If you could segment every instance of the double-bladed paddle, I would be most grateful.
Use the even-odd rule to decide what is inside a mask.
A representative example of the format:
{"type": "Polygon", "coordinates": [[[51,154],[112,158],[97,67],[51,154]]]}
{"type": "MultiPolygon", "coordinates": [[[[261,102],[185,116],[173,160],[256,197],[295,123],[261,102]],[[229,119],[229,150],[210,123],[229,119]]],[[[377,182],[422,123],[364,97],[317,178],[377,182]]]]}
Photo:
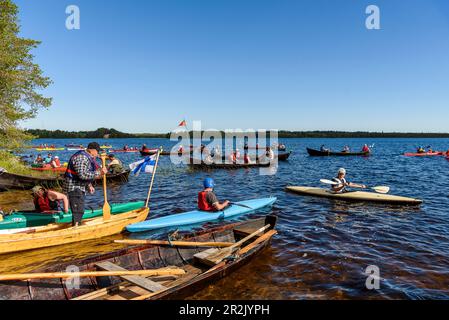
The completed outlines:
{"type": "MultiPolygon", "coordinates": [[[[390,187],[386,186],[378,186],[374,187],[367,187],[378,193],[385,194],[386,194],[390,191],[390,187]]],[[[321,179],[320,182],[325,184],[332,185],[342,185],[339,183],[331,180],[325,179],[321,179]]]]}

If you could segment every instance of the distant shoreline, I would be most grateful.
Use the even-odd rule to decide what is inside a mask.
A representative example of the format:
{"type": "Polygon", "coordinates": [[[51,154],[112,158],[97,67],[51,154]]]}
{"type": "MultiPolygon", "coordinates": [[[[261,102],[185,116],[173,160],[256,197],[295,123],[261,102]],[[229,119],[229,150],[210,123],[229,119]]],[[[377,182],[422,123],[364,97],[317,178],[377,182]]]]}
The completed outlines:
{"type": "MultiPolygon", "coordinates": [[[[284,130],[278,132],[278,138],[282,139],[295,138],[379,138],[449,138],[449,133],[421,133],[381,132],[368,132],[322,131],[282,131],[284,130]]],[[[25,131],[39,139],[105,139],[124,138],[165,139],[170,139],[170,133],[160,134],[162,133],[147,133],[137,134],[125,133],[112,129],[100,128],[94,131],[87,131],[71,132],[59,130],[50,131],[50,130],[29,129],[25,131]]],[[[192,136],[192,131],[190,131],[190,135],[192,136]]]]}

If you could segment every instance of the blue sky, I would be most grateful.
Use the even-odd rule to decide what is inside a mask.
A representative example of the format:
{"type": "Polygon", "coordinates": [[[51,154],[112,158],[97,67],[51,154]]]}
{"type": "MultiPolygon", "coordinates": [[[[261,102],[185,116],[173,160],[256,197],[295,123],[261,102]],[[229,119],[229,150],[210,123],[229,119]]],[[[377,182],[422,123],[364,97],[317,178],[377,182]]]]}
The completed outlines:
{"type": "Polygon", "coordinates": [[[448,132],[449,106],[449,2],[445,0],[370,0],[213,0],[132,0],[128,1],[100,0],[15,0],[19,7],[23,36],[43,41],[41,46],[34,51],[38,64],[55,83],[44,92],[55,99],[51,109],[41,112],[37,118],[22,125],[29,128],[76,130],[91,130],[100,127],[111,127],[128,132],[169,132],[185,117],[190,125],[193,120],[201,120],[204,129],[249,128],[270,128],[292,130],[348,130],[436,132],[448,132]],[[381,30],[366,30],[365,25],[365,8],[372,3],[380,7],[381,13],[381,30]],[[72,4],[78,5],[81,11],[81,29],[69,31],[65,27],[66,7],[72,4]]]}

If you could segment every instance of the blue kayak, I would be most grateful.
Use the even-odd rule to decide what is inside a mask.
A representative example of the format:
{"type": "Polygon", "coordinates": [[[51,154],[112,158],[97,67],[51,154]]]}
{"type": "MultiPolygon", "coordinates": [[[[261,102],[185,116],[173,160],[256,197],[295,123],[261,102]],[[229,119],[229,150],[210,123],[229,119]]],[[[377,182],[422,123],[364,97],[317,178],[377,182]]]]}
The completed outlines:
{"type": "Polygon", "coordinates": [[[223,219],[242,214],[245,214],[273,204],[278,198],[273,197],[271,198],[266,198],[243,201],[233,204],[224,210],[216,212],[207,212],[198,210],[161,217],[129,225],[125,228],[130,232],[140,232],[152,230],[169,227],[174,227],[186,225],[190,225],[200,223],[223,219]],[[244,206],[239,206],[238,204],[242,205],[244,206]]]}

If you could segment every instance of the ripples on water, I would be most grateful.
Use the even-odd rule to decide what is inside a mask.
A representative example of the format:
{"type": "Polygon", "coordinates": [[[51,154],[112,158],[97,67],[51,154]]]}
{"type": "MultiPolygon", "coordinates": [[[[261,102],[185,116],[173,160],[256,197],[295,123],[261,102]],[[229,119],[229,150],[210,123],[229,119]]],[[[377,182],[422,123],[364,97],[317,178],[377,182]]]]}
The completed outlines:
{"type": "MultiPolygon", "coordinates": [[[[273,208],[250,216],[254,218],[270,211],[278,216],[278,234],[273,240],[272,246],[243,268],[195,295],[190,299],[341,299],[352,298],[375,299],[408,299],[449,298],[449,215],[448,211],[449,195],[448,162],[443,157],[423,158],[408,158],[401,155],[404,151],[412,151],[419,145],[431,145],[436,150],[448,150],[449,139],[416,140],[408,139],[289,139],[284,142],[294,152],[287,163],[281,163],[276,176],[260,176],[257,169],[232,171],[193,172],[184,166],[173,166],[165,156],[161,161],[152,196],[150,218],[191,210],[196,207],[196,197],[205,176],[212,176],[217,182],[216,192],[220,198],[236,201],[252,198],[274,196],[279,197],[273,208]],[[348,180],[372,185],[387,185],[391,187],[391,194],[422,198],[425,202],[420,208],[365,204],[350,204],[336,201],[298,196],[283,192],[285,185],[301,185],[320,186],[319,178],[332,178],[340,166],[348,169],[348,180]],[[375,144],[373,157],[329,158],[313,158],[306,155],[305,146],[318,148],[323,142],[336,150],[346,144],[358,149],[364,143],[375,144]],[[380,290],[370,291],[365,288],[365,268],[370,265],[379,266],[382,280],[380,290]]],[[[109,202],[125,202],[145,199],[150,176],[142,175],[121,186],[110,186],[109,202]]],[[[149,146],[163,145],[167,148],[174,144],[166,140],[109,140],[116,148],[125,144],[139,146],[144,142],[149,146]]],[[[130,236],[135,238],[164,237],[168,229],[156,232],[130,236]]],[[[117,154],[126,163],[138,160],[141,156],[134,154],[117,154]]],[[[103,196],[100,190],[88,203],[99,205],[103,196]]],[[[54,140],[58,145],[78,141],[54,140]]],[[[70,154],[60,153],[66,157],[70,154]]]]}

